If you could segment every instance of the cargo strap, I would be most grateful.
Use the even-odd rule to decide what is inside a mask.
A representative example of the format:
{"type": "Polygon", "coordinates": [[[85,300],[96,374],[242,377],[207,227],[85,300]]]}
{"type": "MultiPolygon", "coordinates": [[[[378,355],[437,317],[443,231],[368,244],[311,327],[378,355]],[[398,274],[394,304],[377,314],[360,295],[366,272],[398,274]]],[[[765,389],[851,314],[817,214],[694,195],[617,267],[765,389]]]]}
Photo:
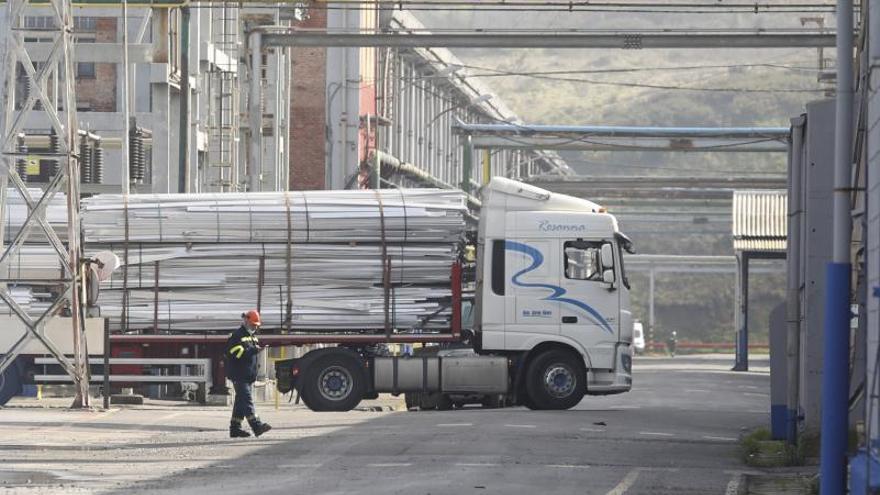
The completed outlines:
{"type": "MultiPolygon", "coordinates": [[[[153,325],[154,333],[158,334],[159,332],[158,322],[159,308],[159,290],[160,268],[160,261],[156,260],[154,263],[154,281],[153,288],[154,304],[153,325]]],[[[170,318],[169,321],[170,324],[170,318]]]]}
{"type": "Polygon", "coordinates": [[[390,272],[391,266],[390,259],[387,252],[387,246],[384,207],[380,190],[374,190],[378,203],[380,217],[381,239],[382,283],[383,281],[384,305],[384,327],[386,338],[390,338],[392,327],[391,323],[390,304],[391,287],[390,280],[390,272]]]}
{"type": "Polygon", "coordinates": [[[266,258],[265,249],[265,244],[261,244],[262,255],[259,258],[258,269],[257,292],[257,306],[256,308],[258,312],[262,312],[262,299],[263,287],[265,283],[265,262],[266,258]]]}
{"type": "Polygon", "coordinates": [[[408,216],[406,200],[405,196],[402,190],[398,187],[398,191],[400,195],[403,210],[404,230],[404,234],[403,241],[400,246],[400,257],[401,261],[400,266],[400,274],[398,278],[398,283],[402,284],[404,279],[404,271],[406,258],[404,255],[404,250],[408,240],[408,216]]]}
{"type": "Polygon", "coordinates": [[[305,243],[310,243],[310,217],[308,203],[306,194],[303,191],[302,196],[304,207],[306,233],[305,243]]]}
{"type": "Polygon", "coordinates": [[[292,230],[293,226],[289,195],[286,191],[284,195],[284,200],[286,212],[287,228],[286,259],[286,282],[287,298],[285,312],[284,329],[289,331],[292,324],[292,250],[293,234],[292,230]]]}

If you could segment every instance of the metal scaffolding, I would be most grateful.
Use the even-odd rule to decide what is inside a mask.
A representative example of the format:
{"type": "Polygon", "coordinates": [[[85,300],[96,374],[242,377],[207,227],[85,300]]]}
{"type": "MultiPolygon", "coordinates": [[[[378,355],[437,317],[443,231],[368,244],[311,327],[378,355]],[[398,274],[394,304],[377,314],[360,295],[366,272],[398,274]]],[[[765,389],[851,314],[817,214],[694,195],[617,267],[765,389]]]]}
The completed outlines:
{"type": "Polygon", "coordinates": [[[58,258],[62,270],[59,278],[36,280],[34,285],[44,286],[56,294],[54,301],[41,313],[29,312],[14,300],[6,283],[0,284],[0,297],[26,328],[25,332],[0,360],[0,374],[8,367],[32,339],[37,339],[73,379],[76,391],[73,407],[89,407],[87,351],[81,311],[79,221],[79,185],[80,179],[77,118],[76,113],[73,48],[72,43],[74,25],[71,0],[49,0],[53,22],[49,27],[27,28],[24,19],[31,0],[8,0],[5,12],[9,28],[3,35],[4,70],[2,98],[2,147],[0,153],[0,218],[6,219],[8,194],[19,194],[28,208],[27,216],[17,232],[9,233],[11,241],[6,245],[5,223],[0,224],[0,271],[4,271],[7,265],[25,243],[48,243],[58,258]],[[58,164],[57,171],[39,198],[34,198],[14,166],[19,154],[15,141],[24,128],[26,118],[31,111],[42,112],[59,138],[59,150],[55,152],[32,152],[28,154],[54,159],[58,164]],[[45,334],[45,325],[62,310],[69,310],[74,354],[71,362],[45,334]],[[59,191],[66,192],[67,211],[66,246],[58,233],[46,220],[46,207],[59,191]],[[24,37],[37,35],[42,39],[52,38],[51,49],[45,58],[31,53],[24,37]],[[31,89],[25,98],[17,98],[15,82],[20,72],[27,78],[31,89]]]}

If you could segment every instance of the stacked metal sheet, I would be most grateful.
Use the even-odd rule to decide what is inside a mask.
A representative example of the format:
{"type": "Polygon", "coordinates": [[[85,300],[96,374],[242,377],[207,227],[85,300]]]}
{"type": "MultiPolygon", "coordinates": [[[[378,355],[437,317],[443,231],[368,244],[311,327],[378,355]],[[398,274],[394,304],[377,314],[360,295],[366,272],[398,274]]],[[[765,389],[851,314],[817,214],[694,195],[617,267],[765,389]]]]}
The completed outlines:
{"type": "MultiPolygon", "coordinates": [[[[45,234],[38,225],[33,224],[21,247],[9,258],[0,273],[13,300],[31,315],[38,315],[49,306],[55,297],[54,289],[51,285],[33,283],[34,279],[51,280],[60,278],[63,272],[58,258],[53,249],[48,246],[45,234]]],[[[4,243],[10,243],[18,236],[30,212],[26,201],[16,189],[10,188],[6,191],[7,197],[6,208],[2,215],[4,243]]],[[[66,240],[67,213],[66,208],[66,197],[64,193],[57,193],[47,201],[43,216],[55,230],[61,240],[66,240]]],[[[43,195],[40,189],[31,188],[26,191],[34,203],[43,195]]],[[[0,314],[11,314],[12,309],[0,300],[0,314]]]]}
{"type": "Polygon", "coordinates": [[[381,331],[385,325],[385,301],[383,253],[389,261],[389,315],[392,327],[399,331],[438,331],[449,326],[450,271],[464,230],[465,196],[445,190],[411,189],[372,191],[320,191],[277,193],[130,196],[126,207],[120,195],[100,195],[83,201],[82,227],[88,252],[109,249],[124,259],[124,245],[128,245],[128,263],[103,285],[100,301],[103,315],[110,317],[113,328],[227,332],[239,322],[241,311],[257,306],[259,300],[267,328],[287,328],[293,331],[381,331]],[[128,294],[126,322],[122,323],[124,292],[128,294]],[[290,325],[286,324],[288,292],[291,300],[290,325]],[[128,269],[128,280],[123,284],[123,269],[128,269]]]}
{"type": "MultiPolygon", "coordinates": [[[[9,243],[16,235],[25,221],[29,212],[28,205],[17,190],[10,188],[7,192],[7,206],[3,216],[4,228],[4,240],[9,243]]],[[[67,213],[66,202],[66,194],[58,192],[47,203],[45,210],[45,217],[50,225],[55,228],[59,236],[62,240],[66,238],[67,213]]],[[[29,238],[30,243],[41,243],[45,242],[45,236],[39,228],[35,226],[29,238]]],[[[35,203],[42,195],[42,190],[34,188],[27,189],[31,198],[35,203]]]]}

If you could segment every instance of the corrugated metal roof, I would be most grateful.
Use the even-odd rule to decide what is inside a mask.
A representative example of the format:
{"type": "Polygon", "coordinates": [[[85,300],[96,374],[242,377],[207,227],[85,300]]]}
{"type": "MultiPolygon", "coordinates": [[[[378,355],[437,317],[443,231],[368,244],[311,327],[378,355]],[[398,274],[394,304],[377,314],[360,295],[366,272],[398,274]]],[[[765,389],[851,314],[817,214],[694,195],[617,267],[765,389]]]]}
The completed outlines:
{"type": "Polygon", "coordinates": [[[783,190],[739,190],[734,192],[733,199],[733,236],[734,250],[739,251],[768,252],[782,252],[786,251],[787,227],[787,192],[783,190]]]}

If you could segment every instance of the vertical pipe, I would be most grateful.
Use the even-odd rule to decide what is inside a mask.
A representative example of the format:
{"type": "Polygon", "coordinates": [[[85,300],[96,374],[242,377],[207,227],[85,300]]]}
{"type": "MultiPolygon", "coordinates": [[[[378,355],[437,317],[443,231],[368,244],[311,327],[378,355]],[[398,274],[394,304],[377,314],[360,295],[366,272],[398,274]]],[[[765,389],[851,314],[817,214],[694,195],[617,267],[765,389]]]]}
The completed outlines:
{"type": "Polygon", "coordinates": [[[463,153],[463,162],[462,181],[460,187],[464,192],[469,193],[471,192],[471,180],[473,164],[473,145],[471,135],[466,135],[464,138],[463,153]]]}
{"type": "Polygon", "coordinates": [[[484,149],[482,155],[482,184],[488,184],[492,175],[491,170],[491,149],[484,149]]]}
{"type": "Polygon", "coordinates": [[[370,174],[369,181],[371,189],[375,189],[377,190],[381,188],[381,153],[377,149],[373,154],[373,163],[370,169],[370,174]]]}
{"type": "Polygon", "coordinates": [[[788,219],[787,262],[787,330],[786,345],[787,367],[787,414],[786,439],[792,445],[797,442],[799,393],[800,323],[800,297],[801,275],[800,265],[801,249],[801,197],[802,181],[804,116],[792,120],[789,160],[788,219]]]}
{"type": "Polygon", "coordinates": [[[262,140],[261,75],[260,70],[262,46],[261,31],[254,30],[249,34],[250,62],[248,112],[250,123],[250,133],[249,152],[247,168],[247,177],[248,191],[259,191],[259,181],[262,165],[262,140]]]}
{"type": "Polygon", "coordinates": [[[122,11],[122,34],[123,56],[123,65],[122,70],[123,74],[122,97],[122,135],[122,155],[123,155],[121,171],[121,191],[126,200],[130,190],[129,168],[131,163],[130,157],[129,136],[130,132],[129,125],[129,96],[130,86],[129,69],[128,46],[128,15],[127,0],[121,1],[122,11]]]}
{"type": "Polygon", "coordinates": [[[849,352],[849,325],[851,224],[850,207],[850,173],[852,160],[853,104],[853,0],[837,0],[837,74],[834,157],[835,161],[833,200],[833,261],[827,265],[826,304],[824,328],[824,349],[821,400],[822,404],[820,467],[820,493],[846,493],[846,454],[848,434],[849,352]]]}
{"type": "Polygon", "coordinates": [[[190,7],[181,7],[181,14],[180,52],[181,62],[180,67],[181,73],[179,123],[179,132],[178,139],[179,143],[178,186],[178,191],[182,193],[190,193],[189,137],[190,123],[190,95],[191,91],[189,82],[190,74],[189,62],[190,26],[190,7]]]}

